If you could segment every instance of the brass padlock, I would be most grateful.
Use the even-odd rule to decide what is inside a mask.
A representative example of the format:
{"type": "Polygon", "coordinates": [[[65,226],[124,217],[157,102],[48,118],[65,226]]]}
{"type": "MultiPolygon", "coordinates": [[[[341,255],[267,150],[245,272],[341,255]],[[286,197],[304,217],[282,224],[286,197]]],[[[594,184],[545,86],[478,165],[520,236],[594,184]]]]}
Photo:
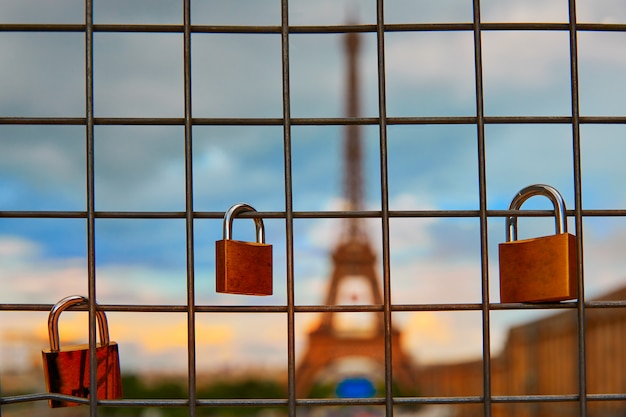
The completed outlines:
{"type": "Polygon", "coordinates": [[[247,242],[231,240],[233,218],[239,213],[247,211],[257,211],[246,203],[238,203],[230,208],[225,214],[223,226],[223,240],[216,241],[216,291],[222,293],[254,295],[273,295],[272,268],[272,246],[264,243],[264,226],[261,218],[254,218],[256,229],[256,242],[247,242]]]}
{"type": "Polygon", "coordinates": [[[525,201],[532,196],[539,195],[548,197],[553,202],[555,214],[556,235],[517,240],[517,216],[508,216],[506,222],[506,242],[499,244],[500,284],[500,299],[502,303],[531,302],[551,302],[577,299],[577,260],[576,239],[574,235],[567,233],[567,224],[565,203],[560,193],[552,186],[538,184],[525,187],[515,196],[510,205],[509,210],[518,210],[525,201]]]}
{"type": "MultiPolygon", "coordinates": [[[[64,298],[54,305],[49,315],[48,326],[50,345],[50,349],[42,351],[44,371],[48,392],[70,395],[85,398],[90,398],[90,357],[88,344],[68,346],[60,349],[58,322],[61,312],[72,306],[88,303],[88,299],[82,296],[75,295],[64,298]]],[[[97,369],[97,399],[115,399],[122,397],[122,389],[118,347],[117,343],[109,341],[109,336],[107,320],[104,311],[95,311],[99,329],[100,346],[96,347],[97,369]]],[[[79,403],[70,401],[50,400],[49,404],[52,408],[81,405],[79,403]]]]}

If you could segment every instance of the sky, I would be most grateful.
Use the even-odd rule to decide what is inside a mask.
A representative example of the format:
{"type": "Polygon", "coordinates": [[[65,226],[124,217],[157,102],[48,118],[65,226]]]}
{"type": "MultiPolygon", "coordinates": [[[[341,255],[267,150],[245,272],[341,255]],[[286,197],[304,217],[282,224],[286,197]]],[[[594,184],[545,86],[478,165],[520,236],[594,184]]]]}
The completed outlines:
{"type": "MultiPolygon", "coordinates": [[[[394,304],[481,303],[480,227],[478,218],[433,218],[391,218],[390,223],[391,300],[394,304]]],[[[477,210],[479,205],[476,125],[388,125],[388,204],[391,210],[477,210]]],[[[97,211],[185,211],[184,131],[182,126],[95,126],[95,207],[97,211]]],[[[184,219],[98,219],[95,232],[98,303],[183,305],[187,301],[184,219]]],[[[193,126],[193,187],[195,212],[222,212],[241,200],[266,213],[285,211],[283,126],[193,126]]],[[[94,33],[94,117],[184,117],[182,33],[94,33]]],[[[282,118],[281,39],[279,34],[192,34],[192,112],[196,118],[226,117],[282,118]]],[[[472,32],[397,32],[385,33],[386,104],[388,117],[476,115],[472,32]]],[[[84,211],[86,206],[84,126],[0,124],[0,211],[84,211]]],[[[571,116],[568,32],[537,31],[483,31],[482,40],[485,116],[571,116]]],[[[0,32],[0,67],[0,117],[85,117],[84,33],[0,32]]],[[[0,303],[54,303],[69,294],[87,294],[86,220],[0,218],[0,303]]],[[[488,124],[485,128],[487,209],[506,210],[514,194],[528,184],[547,183],[561,191],[569,209],[575,209],[572,128],[566,124],[488,124]]],[[[285,366],[287,356],[287,317],[283,314],[226,313],[197,315],[198,370],[243,366],[285,366]]],[[[341,34],[293,34],[289,36],[291,117],[344,117],[345,67],[341,34]]],[[[295,211],[342,210],[342,126],[292,126],[293,207],[295,211]]],[[[119,343],[123,370],[186,372],[187,315],[179,313],[107,313],[111,338],[119,343]]],[[[582,116],[625,116],[626,108],[626,32],[578,32],[580,112],[582,116]]],[[[404,345],[418,364],[479,358],[483,354],[480,311],[450,312],[396,312],[391,319],[404,330],[404,345]]],[[[582,209],[624,209],[626,205],[625,124],[581,125],[582,209]]],[[[194,223],[196,304],[201,305],[286,305],[285,220],[265,219],[266,241],[273,244],[274,296],[259,298],[217,294],[214,287],[214,241],[221,239],[222,219],[197,219],[194,223]]],[[[295,303],[314,306],[323,302],[331,266],[329,259],[341,228],[341,219],[294,219],[295,303]]],[[[583,218],[585,297],[594,299],[625,284],[626,219],[608,216],[583,218]]],[[[192,25],[280,25],[280,1],[192,1],[192,25]]],[[[35,358],[46,345],[47,312],[2,312],[0,323],[0,369],[29,366],[28,359],[11,361],[13,349],[23,343],[35,358]]],[[[177,1],[94,1],[94,23],[182,24],[182,5],[177,1]]],[[[354,13],[359,23],[376,23],[376,1],[289,1],[289,25],[341,25],[354,13]]],[[[456,23],[472,21],[471,0],[426,1],[386,0],[385,23],[456,23]]],[[[48,2],[5,0],[0,1],[0,23],[84,23],[82,1],[60,0],[48,2]]],[[[480,3],[483,22],[567,22],[567,0],[538,1],[485,0],[480,3]]],[[[381,210],[379,126],[363,126],[365,209],[381,210]]],[[[377,50],[375,33],[365,33],[360,58],[362,116],[378,117],[377,50]]],[[[626,23],[626,6],[619,0],[577,1],[579,23],[626,23]]],[[[501,349],[508,328],[553,311],[491,311],[492,351],[501,349]]],[[[490,300],[499,300],[497,247],[505,237],[504,218],[488,218],[490,300]]],[[[86,337],[85,314],[64,313],[61,326],[63,341],[86,337]]],[[[552,222],[547,219],[520,219],[520,238],[552,233],[552,222]]],[[[296,316],[296,349],[300,353],[316,316],[304,313],[296,316]]],[[[381,261],[381,221],[369,218],[365,225],[381,261]]],[[[253,238],[252,224],[236,222],[235,233],[242,239],[253,238]]],[[[532,199],[523,208],[550,209],[548,200],[532,199]]],[[[574,218],[569,218],[569,231],[575,231],[574,218]]]]}

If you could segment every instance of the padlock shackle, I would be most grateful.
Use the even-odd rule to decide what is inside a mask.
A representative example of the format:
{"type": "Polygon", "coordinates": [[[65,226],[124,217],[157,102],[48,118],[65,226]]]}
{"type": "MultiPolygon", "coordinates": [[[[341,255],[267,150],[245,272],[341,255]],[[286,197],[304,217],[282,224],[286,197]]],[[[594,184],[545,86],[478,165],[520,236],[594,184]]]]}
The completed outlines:
{"type": "MultiPolygon", "coordinates": [[[[566,208],[564,200],[561,194],[554,187],[543,184],[535,184],[526,187],[519,191],[510,203],[509,210],[519,210],[523,203],[532,196],[539,195],[547,197],[553,203],[555,214],[555,229],[558,234],[567,233],[567,229],[566,208]]],[[[517,240],[517,216],[512,215],[507,217],[506,224],[506,241],[517,240]]]]}
{"type": "MultiPolygon", "coordinates": [[[[77,295],[73,295],[65,298],[56,303],[49,314],[48,323],[48,327],[51,352],[58,352],[60,349],[60,341],[58,324],[60,313],[72,306],[88,304],[88,299],[85,297],[77,295]]],[[[109,344],[109,336],[108,325],[105,313],[102,311],[96,310],[96,317],[98,321],[100,342],[101,346],[105,346],[109,344]]]]}
{"type": "MultiPolygon", "coordinates": [[[[225,213],[223,225],[223,236],[224,240],[228,240],[232,239],[232,230],[234,217],[241,212],[245,212],[249,211],[256,212],[256,210],[251,206],[245,203],[239,203],[234,205],[225,213]]],[[[254,218],[255,225],[256,229],[256,239],[258,243],[265,243],[265,235],[263,222],[261,218],[254,218]]]]}

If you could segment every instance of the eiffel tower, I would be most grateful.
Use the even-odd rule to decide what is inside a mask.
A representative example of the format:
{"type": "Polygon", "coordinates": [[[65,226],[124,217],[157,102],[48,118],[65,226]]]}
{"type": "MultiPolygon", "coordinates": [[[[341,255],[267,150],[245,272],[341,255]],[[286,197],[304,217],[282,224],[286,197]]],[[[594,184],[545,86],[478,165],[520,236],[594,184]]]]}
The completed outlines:
{"type": "MultiPolygon", "coordinates": [[[[360,312],[352,313],[327,311],[322,313],[318,326],[308,334],[308,345],[296,369],[296,395],[300,398],[306,397],[322,372],[329,369],[339,361],[352,358],[363,358],[377,364],[379,368],[384,369],[384,325],[382,312],[360,312]],[[351,315],[369,316],[373,321],[352,331],[344,328],[350,323],[342,325],[338,316],[351,315]]],[[[362,304],[382,306],[383,302],[379,279],[375,269],[377,261],[375,253],[365,231],[362,218],[352,217],[345,219],[339,241],[332,253],[333,270],[324,305],[338,305],[343,288],[360,280],[361,287],[367,289],[370,294],[370,300],[364,303],[353,294],[353,304],[360,300],[362,304]]],[[[345,127],[344,155],[345,159],[344,188],[348,210],[361,210],[363,206],[363,193],[361,129],[359,125],[350,124],[345,127]]],[[[347,59],[347,88],[346,113],[347,117],[359,117],[359,105],[357,61],[360,43],[360,39],[358,33],[349,33],[344,36],[347,59]]],[[[402,349],[400,342],[401,332],[392,326],[392,365],[394,382],[401,387],[412,389],[415,381],[411,359],[402,349]]]]}

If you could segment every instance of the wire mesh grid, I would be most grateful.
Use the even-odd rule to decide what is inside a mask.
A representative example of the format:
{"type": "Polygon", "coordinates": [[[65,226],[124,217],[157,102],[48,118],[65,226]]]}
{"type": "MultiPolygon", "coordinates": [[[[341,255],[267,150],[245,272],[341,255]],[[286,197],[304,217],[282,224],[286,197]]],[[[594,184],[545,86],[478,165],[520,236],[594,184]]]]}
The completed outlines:
{"type": "MultiPolygon", "coordinates": [[[[576,0],[569,0],[569,21],[565,23],[482,23],[480,0],[473,0],[473,21],[465,23],[385,23],[385,0],[377,0],[376,23],[323,26],[291,26],[289,20],[289,0],[281,0],[281,24],[277,26],[235,26],[191,25],[191,0],[183,1],[183,24],[94,24],[92,0],[85,0],[84,24],[0,24],[0,32],[76,32],[84,35],[85,58],[85,117],[22,117],[0,116],[0,125],[72,125],[86,128],[86,209],[79,211],[0,211],[0,217],[10,219],[80,219],[86,221],[87,239],[88,299],[96,300],[96,219],[177,219],[186,222],[187,295],[185,305],[89,304],[89,345],[93,352],[96,345],[96,311],[145,313],[176,312],[187,316],[188,397],[184,399],[161,399],[79,400],[89,406],[90,416],[98,415],[99,406],[186,407],[190,415],[196,415],[198,408],[216,406],[278,406],[295,416],[301,407],[342,405],[347,406],[370,405],[383,406],[387,416],[393,415],[395,406],[434,404],[473,404],[480,408],[480,415],[490,416],[498,403],[531,403],[564,402],[576,404],[577,415],[586,416],[589,401],[625,401],[626,393],[587,393],[586,310],[625,307],[624,301],[586,301],[583,277],[583,218],[626,216],[626,209],[583,209],[580,127],[586,124],[626,124],[626,116],[582,116],[579,103],[578,35],[583,32],[626,32],[626,24],[577,23],[576,0]],[[267,219],[278,219],[285,223],[286,304],[275,306],[217,306],[196,304],[195,249],[195,222],[200,219],[221,219],[225,213],[194,210],[193,163],[193,131],[196,126],[277,126],[282,128],[284,160],[284,211],[260,212],[254,215],[267,219]],[[488,209],[487,199],[485,127],[489,125],[521,125],[526,124],[570,126],[575,207],[566,214],[575,221],[575,231],[578,241],[578,291],[580,295],[578,303],[530,305],[496,303],[489,296],[489,258],[496,256],[488,251],[488,220],[515,214],[521,216],[550,216],[552,212],[540,210],[517,212],[488,209]],[[199,315],[225,312],[270,313],[286,315],[288,395],[281,399],[205,399],[197,396],[196,320],[199,315]],[[169,125],[184,127],[185,211],[98,211],[95,205],[94,126],[169,125]],[[480,225],[481,303],[391,304],[390,220],[395,218],[476,218],[480,225]],[[328,311],[382,312],[384,319],[385,395],[366,399],[316,399],[296,397],[296,357],[294,327],[299,313],[318,313],[328,311]],[[355,306],[297,305],[294,295],[294,219],[380,218],[383,297],[383,305],[355,306]],[[482,356],[480,363],[481,394],[476,396],[396,397],[392,389],[392,313],[420,311],[475,311],[481,314],[482,356]],[[277,34],[281,39],[282,118],[228,118],[194,117],[192,110],[192,36],[200,33],[277,34]],[[94,33],[179,33],[183,38],[184,116],[177,118],[155,117],[95,117],[94,109],[94,33]],[[475,210],[391,210],[389,202],[388,128],[395,125],[467,125],[475,129],[479,208],[475,210]],[[292,166],[292,127],[350,125],[372,126],[378,130],[380,161],[380,210],[340,211],[295,211],[292,166]],[[387,78],[385,67],[385,39],[390,33],[463,32],[472,35],[476,114],[468,116],[423,116],[387,117],[387,78]],[[569,309],[576,312],[577,368],[577,393],[564,395],[494,395],[492,387],[493,362],[491,353],[490,316],[495,310],[569,309]],[[322,117],[300,118],[291,116],[290,67],[290,42],[293,36],[312,34],[341,34],[350,32],[369,33],[376,37],[378,117],[322,117]],[[509,31],[556,32],[568,35],[571,114],[564,116],[486,116],[484,109],[483,34],[493,32],[504,33],[509,31]]],[[[33,393],[0,397],[0,407],[11,404],[65,398],[59,395],[33,393]]],[[[50,311],[51,304],[4,303],[0,307],[2,311],[50,311]]],[[[96,374],[91,374],[91,386],[97,385],[96,374]]],[[[97,360],[93,354],[89,362],[94,369],[97,360]]]]}

